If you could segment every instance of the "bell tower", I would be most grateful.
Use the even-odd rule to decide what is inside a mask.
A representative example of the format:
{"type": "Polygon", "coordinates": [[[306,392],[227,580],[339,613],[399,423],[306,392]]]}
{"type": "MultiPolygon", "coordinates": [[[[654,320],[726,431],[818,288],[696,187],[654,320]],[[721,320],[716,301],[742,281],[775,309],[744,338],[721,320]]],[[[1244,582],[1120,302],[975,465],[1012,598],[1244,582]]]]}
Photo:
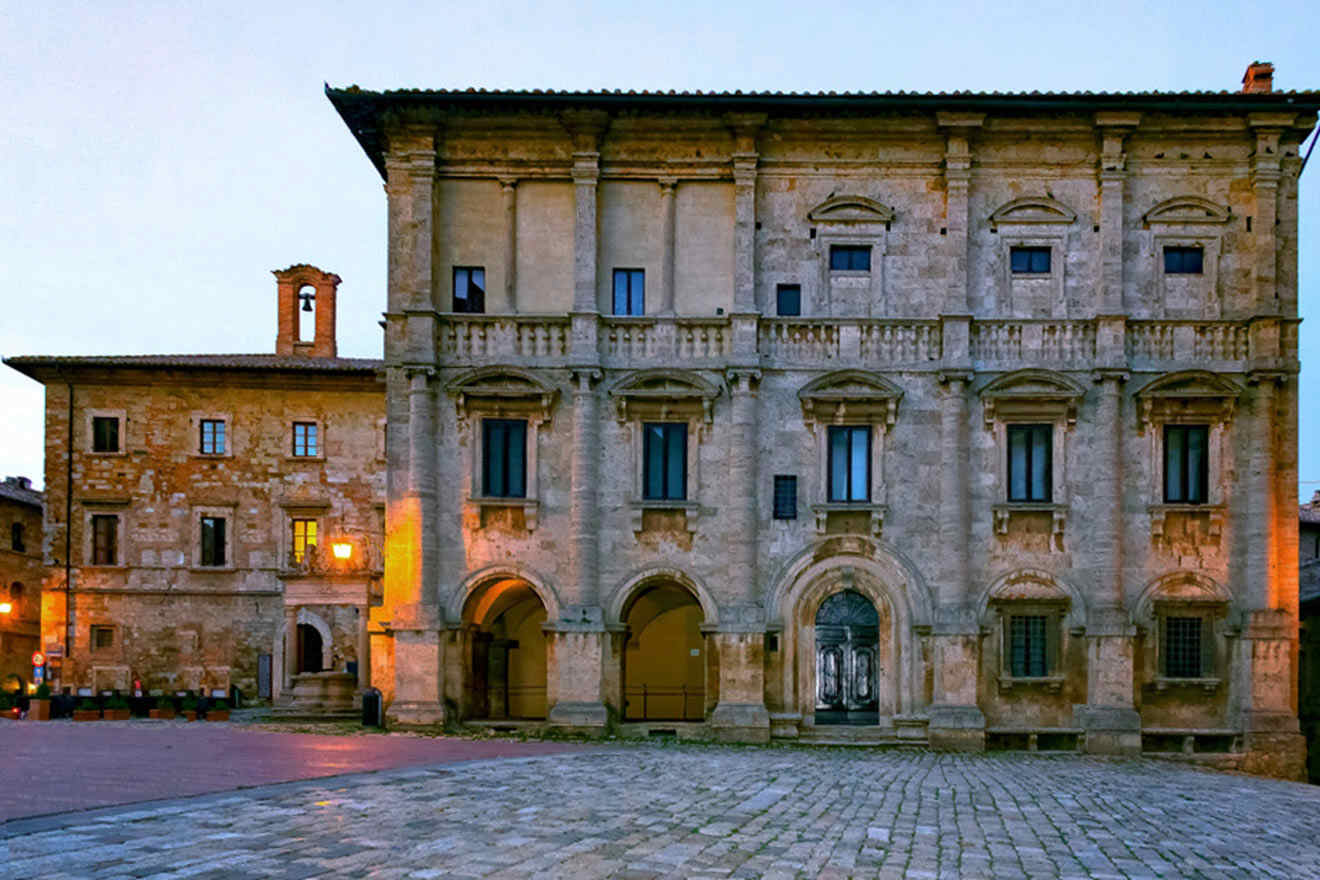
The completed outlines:
{"type": "Polygon", "coordinates": [[[341,279],[336,275],[307,264],[297,264],[273,272],[277,280],[278,327],[275,354],[328,358],[337,357],[336,330],[336,292],[341,279]]]}

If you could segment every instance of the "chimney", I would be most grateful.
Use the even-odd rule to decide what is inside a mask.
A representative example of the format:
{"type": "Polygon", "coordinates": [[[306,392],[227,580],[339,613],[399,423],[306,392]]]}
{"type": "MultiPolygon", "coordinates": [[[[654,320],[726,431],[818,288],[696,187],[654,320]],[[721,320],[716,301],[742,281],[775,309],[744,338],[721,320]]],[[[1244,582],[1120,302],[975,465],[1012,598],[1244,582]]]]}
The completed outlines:
{"type": "Polygon", "coordinates": [[[20,476],[15,477],[11,476],[4,479],[5,484],[21,489],[31,490],[31,481],[29,478],[20,476]]]}
{"type": "Polygon", "coordinates": [[[337,357],[336,332],[336,292],[341,279],[336,275],[307,264],[295,264],[286,269],[273,271],[277,281],[277,300],[278,318],[276,354],[331,358],[337,357]],[[305,338],[301,330],[303,313],[311,313],[313,328],[310,338],[305,338]]]}
{"type": "Polygon", "coordinates": [[[1272,93],[1272,78],[1274,70],[1273,64],[1269,62],[1254,61],[1247,68],[1242,81],[1242,93],[1272,93]]]}

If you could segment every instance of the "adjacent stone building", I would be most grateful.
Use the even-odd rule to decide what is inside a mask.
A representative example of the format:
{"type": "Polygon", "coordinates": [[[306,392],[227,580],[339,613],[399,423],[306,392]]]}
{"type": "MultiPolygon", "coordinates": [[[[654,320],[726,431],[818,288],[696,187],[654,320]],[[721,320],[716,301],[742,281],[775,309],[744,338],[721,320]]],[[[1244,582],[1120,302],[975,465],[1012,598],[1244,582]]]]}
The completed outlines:
{"type": "Polygon", "coordinates": [[[1309,503],[1301,505],[1299,509],[1299,606],[1300,628],[1299,696],[1299,719],[1308,744],[1308,775],[1311,782],[1320,782],[1320,491],[1316,491],[1309,503]]]}
{"type": "MultiPolygon", "coordinates": [[[[41,636],[56,689],[105,691],[214,692],[239,687],[247,694],[278,697],[294,672],[365,671],[365,618],[372,595],[379,601],[384,521],[384,399],[378,360],[338,358],[334,334],[338,277],[302,264],[277,272],[278,331],[275,355],[138,355],[119,357],[13,357],[5,363],[46,385],[46,513],[43,551],[49,570],[41,616],[41,636]],[[345,560],[329,551],[338,544],[345,560]]],[[[39,522],[29,528],[34,553],[43,539],[39,522]]]]}
{"type": "Polygon", "coordinates": [[[725,739],[902,739],[971,750],[994,744],[1130,753],[1141,749],[1226,752],[1251,771],[1297,776],[1304,760],[1297,718],[1297,180],[1320,93],[1271,91],[1271,66],[1252,64],[1241,92],[1012,94],[575,93],[329,89],[327,94],[385,181],[390,225],[385,351],[388,497],[384,604],[373,612],[372,673],[398,722],[525,717],[569,729],[601,730],[618,721],[673,727],[687,720],[725,739]]]}
{"type": "Polygon", "coordinates": [[[43,494],[31,488],[31,481],[24,477],[6,477],[0,485],[0,690],[8,692],[25,692],[32,683],[32,656],[40,648],[39,631],[43,582],[45,574],[41,553],[43,494]]]}

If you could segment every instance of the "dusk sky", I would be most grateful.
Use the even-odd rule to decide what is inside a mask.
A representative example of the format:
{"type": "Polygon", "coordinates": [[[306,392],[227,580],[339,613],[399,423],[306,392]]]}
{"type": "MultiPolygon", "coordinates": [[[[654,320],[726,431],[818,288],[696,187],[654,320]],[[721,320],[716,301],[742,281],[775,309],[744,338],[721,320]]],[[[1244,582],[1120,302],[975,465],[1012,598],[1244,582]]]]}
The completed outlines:
{"type": "MultiPolygon", "coordinates": [[[[783,90],[1235,90],[1248,61],[1274,61],[1276,89],[1320,89],[1320,3],[1243,4],[1122,2],[1066,4],[704,3],[521,3],[405,4],[373,3],[260,4],[72,3],[13,4],[0,17],[0,76],[5,94],[4,136],[0,138],[0,270],[4,281],[0,355],[273,352],[275,324],[273,269],[307,261],[340,275],[339,345],[344,356],[380,356],[386,273],[385,198],[379,177],[323,95],[323,83],[373,88],[484,88],[783,90]]],[[[1302,180],[1302,377],[1301,490],[1306,499],[1320,486],[1320,416],[1315,405],[1320,374],[1320,161],[1318,156],[1302,180]]],[[[24,474],[43,482],[42,391],[34,381],[0,368],[0,475],[24,474]]]]}

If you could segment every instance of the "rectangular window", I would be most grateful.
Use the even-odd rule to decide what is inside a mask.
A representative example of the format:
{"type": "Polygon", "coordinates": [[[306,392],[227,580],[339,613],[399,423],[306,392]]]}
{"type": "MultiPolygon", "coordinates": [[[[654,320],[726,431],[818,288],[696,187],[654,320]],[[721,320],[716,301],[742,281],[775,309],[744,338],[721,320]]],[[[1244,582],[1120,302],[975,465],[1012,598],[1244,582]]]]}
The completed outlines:
{"type": "Polygon", "coordinates": [[[120,451],[120,431],[119,418],[111,416],[95,416],[92,421],[93,442],[92,447],[92,452],[111,453],[120,451]]]}
{"type": "Polygon", "coordinates": [[[1010,632],[1009,637],[1009,669],[1012,677],[1045,677],[1048,673],[1046,637],[1048,618],[1043,615],[1023,615],[1009,617],[1010,632]]]}
{"type": "Polygon", "coordinates": [[[1048,274],[1051,270],[1051,247],[1010,247],[1010,253],[1011,273],[1016,274],[1048,274]]]}
{"type": "Polygon", "coordinates": [[[1203,249],[1198,246],[1165,246],[1164,251],[1164,274],[1203,274],[1203,249]]]}
{"type": "Polygon", "coordinates": [[[782,284],[777,286],[777,316],[801,316],[801,292],[800,285],[792,284],[782,284]]]}
{"type": "Polygon", "coordinates": [[[797,477],[792,475],[775,475],[773,487],[773,518],[781,520],[792,520],[797,518],[797,477]]]}
{"type": "Polygon", "coordinates": [[[308,548],[316,548],[318,539],[317,535],[318,529],[317,519],[307,518],[294,518],[291,523],[292,529],[292,538],[291,545],[294,564],[302,564],[308,548]]]}
{"type": "Polygon", "coordinates": [[[453,271],[453,311],[459,313],[484,313],[484,297],[486,284],[484,274],[484,267],[455,267],[453,271]]]}
{"type": "Polygon", "coordinates": [[[527,424],[525,420],[483,419],[483,495],[488,497],[526,498],[526,442],[527,424]]]}
{"type": "Polygon", "coordinates": [[[1164,456],[1165,484],[1164,499],[1166,503],[1201,504],[1207,502],[1208,464],[1208,425],[1166,425],[1164,432],[1164,456]]]}
{"type": "Polygon", "coordinates": [[[20,523],[13,523],[11,526],[11,549],[16,552],[25,552],[25,544],[24,525],[20,523]]]}
{"type": "Polygon", "coordinates": [[[208,455],[221,455],[225,453],[226,447],[225,422],[221,420],[203,419],[200,423],[200,453],[208,455]]]}
{"type": "Polygon", "coordinates": [[[1007,429],[1008,451],[1008,501],[1013,502],[1048,502],[1052,500],[1052,425],[1008,425],[1007,429]]]}
{"type": "Polygon", "coordinates": [[[1200,678],[1204,674],[1203,651],[1203,619],[1199,617],[1185,617],[1169,616],[1164,618],[1164,638],[1165,676],[1172,678],[1200,678]]]}
{"type": "Polygon", "coordinates": [[[222,517],[205,516],[201,518],[201,566],[223,567],[226,563],[226,519],[222,517]]]}
{"type": "Polygon", "coordinates": [[[871,247],[867,245],[830,245],[830,271],[871,271],[871,247]]]}
{"type": "Polygon", "coordinates": [[[318,430],[317,424],[312,422],[293,422],[292,455],[296,457],[317,457],[319,453],[318,430]]]}
{"type": "Polygon", "coordinates": [[[644,444],[643,497],[648,500],[684,500],[686,496],[687,436],[687,423],[645,423],[643,427],[644,444]]]}
{"type": "Polygon", "coordinates": [[[871,427],[867,426],[830,426],[828,432],[828,501],[833,502],[865,502],[870,500],[871,427]]]}
{"type": "Polygon", "coordinates": [[[117,537],[118,515],[93,515],[91,519],[92,529],[92,565],[117,565],[117,537]]]}
{"type": "Polygon", "coordinates": [[[92,626],[90,629],[90,636],[91,648],[94,650],[103,650],[113,647],[113,627],[109,626],[92,626]]]}
{"type": "Polygon", "coordinates": [[[645,316],[644,279],[644,269],[613,269],[613,314],[621,316],[645,316]]]}

